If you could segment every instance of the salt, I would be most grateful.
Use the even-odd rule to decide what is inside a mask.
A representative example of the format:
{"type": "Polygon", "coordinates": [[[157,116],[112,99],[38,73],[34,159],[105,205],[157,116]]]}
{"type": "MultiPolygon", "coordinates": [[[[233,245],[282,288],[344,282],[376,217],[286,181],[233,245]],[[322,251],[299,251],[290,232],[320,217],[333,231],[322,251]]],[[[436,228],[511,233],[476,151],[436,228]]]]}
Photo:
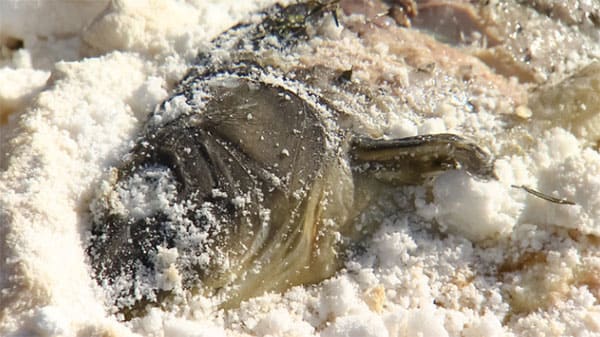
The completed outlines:
{"type": "MultiPolygon", "coordinates": [[[[273,0],[208,2],[192,1],[173,3],[161,0],[142,5],[135,1],[68,1],[37,2],[12,0],[0,2],[0,42],[8,38],[22,40],[25,48],[0,61],[0,194],[0,282],[2,306],[0,334],[10,336],[75,336],[82,335],[184,337],[247,335],[318,336],[445,336],[566,335],[599,336],[600,332],[596,287],[600,260],[596,245],[590,244],[600,233],[600,154],[563,126],[541,131],[531,128],[529,145],[498,134],[505,124],[490,111],[506,106],[492,90],[482,90],[473,101],[474,111],[459,108],[468,97],[457,91],[441,104],[433,91],[425,95],[411,89],[417,76],[406,69],[404,60],[386,69],[385,82],[399,80],[394,92],[408,97],[401,110],[380,112],[387,102],[370,103],[367,116],[353,116],[365,124],[363,131],[394,138],[450,130],[465,131],[499,152],[495,167],[498,180],[484,181],[460,171],[447,171],[428,186],[398,191],[412,201],[401,207],[388,209],[380,229],[360,247],[366,251],[348,262],[336,276],[319,284],[294,288],[283,294],[265,294],[225,313],[217,309],[217,298],[198,296],[183,299],[177,312],[152,307],[145,316],[124,324],[108,311],[105,289],[93,282],[85,255],[90,200],[114,172],[109,170],[128,150],[153,107],[167,97],[197,55],[213,37],[251,12],[270,4],[273,0]],[[553,291],[556,301],[526,302],[517,314],[514,299],[528,299],[526,291],[541,291],[536,282],[538,273],[549,276],[540,284],[553,291]],[[554,205],[509,186],[529,185],[551,195],[575,201],[575,206],[554,205]],[[532,252],[544,255],[544,262],[531,264],[522,256],[532,252]],[[412,112],[420,108],[427,118],[412,112]],[[519,149],[502,153],[503,147],[519,149]],[[503,267],[505,275],[494,274],[503,267]]],[[[172,207],[173,215],[180,211],[169,196],[175,187],[169,172],[157,170],[153,178],[157,183],[144,191],[135,181],[123,185],[112,201],[122,204],[121,210],[140,218],[153,210],[172,207]]],[[[156,256],[160,269],[156,280],[162,290],[181,288],[181,276],[174,267],[179,252],[161,248],[156,256]]],[[[202,106],[204,98],[201,93],[189,103],[180,95],[168,101],[157,123],[165,123],[194,104],[202,106]]],[[[330,20],[318,29],[328,39],[354,49],[352,36],[330,20]]],[[[563,68],[574,69],[587,58],[574,53],[550,75],[537,70],[535,79],[556,78],[563,68]]],[[[378,81],[365,62],[352,73],[358,82],[378,81]]],[[[392,51],[385,43],[373,45],[373,64],[392,51]]],[[[214,197],[230,197],[237,207],[245,207],[248,200],[214,190],[214,197]]],[[[532,122],[535,116],[526,105],[517,106],[516,115],[532,122]]],[[[542,37],[535,39],[531,52],[537,58],[545,49],[542,37]]],[[[536,20],[550,20],[531,11],[527,14],[536,20]]],[[[197,260],[207,264],[212,257],[203,253],[197,260]]],[[[268,219],[271,214],[261,208],[260,219],[268,219]]],[[[307,191],[289,191],[299,198],[307,191]]],[[[438,85],[445,86],[447,79],[439,79],[438,85]]],[[[557,40],[565,31],[552,34],[557,40]]],[[[595,130],[587,128],[585,138],[595,130]]]]}

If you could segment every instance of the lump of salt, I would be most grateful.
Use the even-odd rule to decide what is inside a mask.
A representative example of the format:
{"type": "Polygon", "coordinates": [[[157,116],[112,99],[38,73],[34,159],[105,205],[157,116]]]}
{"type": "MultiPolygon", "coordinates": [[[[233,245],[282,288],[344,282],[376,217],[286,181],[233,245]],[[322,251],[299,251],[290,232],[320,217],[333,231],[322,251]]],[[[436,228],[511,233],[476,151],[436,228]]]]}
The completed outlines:
{"type": "Polygon", "coordinates": [[[383,321],[379,315],[371,314],[367,314],[365,315],[356,315],[346,316],[339,318],[332,324],[325,329],[321,334],[322,337],[388,337],[389,334],[383,321]]]}
{"type": "Polygon", "coordinates": [[[442,228],[476,242],[488,239],[493,239],[510,232],[515,224],[515,218],[520,210],[520,204],[516,202],[509,196],[507,188],[497,181],[480,181],[464,172],[458,171],[450,171],[441,175],[434,183],[433,192],[435,200],[435,217],[442,228]]]}
{"type": "Polygon", "coordinates": [[[434,310],[431,308],[424,308],[420,309],[409,311],[406,336],[439,337],[448,337],[448,333],[442,323],[442,320],[434,314],[434,310]]]}

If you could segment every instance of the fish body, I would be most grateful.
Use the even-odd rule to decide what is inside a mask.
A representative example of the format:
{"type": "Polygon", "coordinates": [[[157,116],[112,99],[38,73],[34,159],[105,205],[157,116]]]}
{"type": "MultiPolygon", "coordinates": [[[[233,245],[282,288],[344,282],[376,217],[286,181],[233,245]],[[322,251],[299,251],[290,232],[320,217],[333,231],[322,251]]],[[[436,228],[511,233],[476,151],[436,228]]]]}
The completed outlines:
{"type": "Polygon", "coordinates": [[[211,50],[201,52],[196,63],[170,96],[150,115],[132,149],[101,184],[91,205],[91,235],[87,251],[96,280],[106,290],[108,301],[127,318],[140,315],[147,305],[162,305],[186,293],[218,297],[223,308],[237,306],[242,301],[269,291],[283,291],[294,285],[316,283],[331,276],[342,266],[349,246],[372,232],[373,228],[358,228],[354,221],[372,198],[385,188],[410,184],[422,184],[446,169],[463,169],[485,179],[494,178],[491,157],[477,145],[457,135],[439,134],[394,138],[385,138],[356,126],[359,122],[355,111],[365,102],[382,102],[387,93],[372,89],[372,83],[353,80],[353,69],[309,60],[301,53],[313,43],[328,44],[327,34],[335,34],[337,21],[336,6],[311,1],[284,7],[277,5],[267,10],[258,23],[239,24],[215,39],[211,50]]]}

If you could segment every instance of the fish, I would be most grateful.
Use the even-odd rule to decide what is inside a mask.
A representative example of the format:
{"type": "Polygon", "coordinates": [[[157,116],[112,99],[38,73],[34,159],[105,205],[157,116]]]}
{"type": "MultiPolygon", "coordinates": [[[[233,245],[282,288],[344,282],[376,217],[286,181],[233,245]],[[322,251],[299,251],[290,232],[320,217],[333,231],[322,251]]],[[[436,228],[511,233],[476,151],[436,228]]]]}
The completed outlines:
{"type": "MultiPolygon", "coordinates": [[[[413,106],[389,84],[402,85],[403,77],[369,77],[370,69],[360,63],[373,55],[353,58],[354,52],[348,45],[337,48],[340,59],[318,57],[340,41],[340,30],[345,27],[368,34],[372,24],[354,20],[346,14],[341,15],[338,2],[305,1],[285,6],[276,4],[260,14],[259,18],[238,24],[218,36],[207,49],[202,51],[172,94],[151,113],[139,133],[132,148],[98,185],[95,196],[90,204],[90,232],[86,252],[94,278],[105,294],[111,310],[128,320],[142,315],[152,306],[165,307],[192,295],[210,296],[217,299],[221,308],[235,308],[243,301],[267,292],[282,292],[294,286],[317,283],[334,275],[343,265],[352,244],[362,240],[375,230],[375,226],[358,226],[356,220],[383,190],[428,183],[442,172],[455,169],[464,170],[477,179],[495,179],[493,157],[477,143],[462,135],[443,133],[393,137],[369,126],[365,118],[371,109],[403,111],[413,106]],[[356,61],[354,65],[340,63],[338,59],[356,61]]],[[[429,70],[415,58],[411,67],[417,87],[425,85],[429,70]]],[[[474,69],[472,82],[476,80],[485,71],[474,69]]]]}

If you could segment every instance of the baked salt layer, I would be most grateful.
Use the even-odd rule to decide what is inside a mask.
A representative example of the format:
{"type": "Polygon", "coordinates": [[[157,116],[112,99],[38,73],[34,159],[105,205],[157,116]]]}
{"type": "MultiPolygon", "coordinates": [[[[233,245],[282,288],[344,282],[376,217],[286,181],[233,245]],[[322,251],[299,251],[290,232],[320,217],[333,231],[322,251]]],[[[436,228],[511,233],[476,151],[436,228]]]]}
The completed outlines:
{"type": "MultiPolygon", "coordinates": [[[[0,98],[16,101],[0,131],[2,157],[0,181],[0,285],[1,289],[0,334],[10,336],[66,336],[85,335],[130,336],[243,336],[247,335],[348,336],[527,336],[600,335],[599,293],[600,257],[597,240],[600,233],[600,154],[590,143],[589,130],[547,122],[505,131],[505,122],[493,110],[502,105],[494,92],[479,95],[479,113],[467,112],[460,93],[439,97],[435,87],[425,95],[410,91],[411,86],[397,87],[398,92],[410,93],[423,114],[406,111],[366,110],[356,117],[363,131],[390,136],[449,131],[474,135],[497,156],[496,171],[498,181],[482,182],[459,172],[446,172],[433,183],[432,196],[423,188],[406,188],[372,206],[382,226],[366,244],[366,252],[348,263],[338,275],[319,284],[255,298],[228,312],[219,311],[210,298],[191,298],[174,311],[150,310],[145,316],[124,324],[105,312],[102,288],[94,284],[84,254],[88,207],[95,185],[132,145],[132,141],[151,109],[166,97],[197,54],[210,39],[251,11],[271,2],[179,2],[155,1],[144,7],[135,1],[113,2],[104,13],[97,2],[76,2],[87,14],[88,20],[64,19],[61,27],[53,26],[52,16],[36,16],[38,25],[26,25],[38,9],[25,1],[8,1],[0,10],[11,21],[0,20],[1,34],[25,41],[25,49],[5,54],[0,76],[18,76],[21,87],[0,88],[0,98]],[[575,202],[574,206],[549,203],[512,186],[528,185],[552,196],[575,202]],[[53,43],[30,36],[46,36],[53,43]],[[67,55],[70,62],[56,62],[67,55]]],[[[366,64],[355,72],[360,80],[368,81],[375,72],[368,64],[384,67],[392,84],[415,79],[406,65],[389,62],[398,55],[384,43],[370,46],[372,53],[356,60],[366,64]]],[[[315,51],[326,56],[328,43],[346,43],[350,49],[357,40],[351,32],[339,32],[333,24],[326,40],[316,43],[315,51]]],[[[532,105],[533,114],[556,115],[539,95],[542,108],[532,105]]],[[[580,69],[591,60],[573,55],[567,66],[580,69]]],[[[553,82],[546,85],[554,89],[569,81],[568,69],[553,82]]],[[[561,36],[572,39],[575,28],[559,21],[561,36]]],[[[527,8],[531,22],[549,20],[544,15],[527,8]]],[[[586,30],[587,46],[600,43],[586,30]]],[[[54,2],[55,8],[73,6],[73,1],[54,2]]],[[[166,264],[175,252],[163,252],[166,264]]],[[[444,78],[441,85],[452,86],[452,79],[444,78]]]]}

